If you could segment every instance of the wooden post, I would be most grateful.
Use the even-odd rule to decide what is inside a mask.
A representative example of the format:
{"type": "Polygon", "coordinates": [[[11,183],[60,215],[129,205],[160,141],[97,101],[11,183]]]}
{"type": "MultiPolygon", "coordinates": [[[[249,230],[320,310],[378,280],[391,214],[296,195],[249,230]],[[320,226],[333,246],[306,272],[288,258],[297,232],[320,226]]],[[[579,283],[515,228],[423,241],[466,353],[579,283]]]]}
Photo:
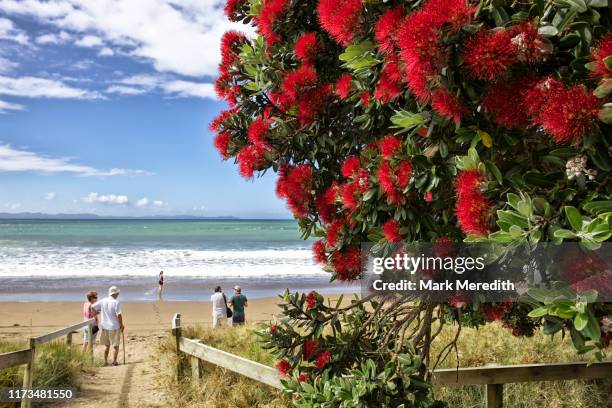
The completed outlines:
{"type": "Polygon", "coordinates": [[[66,335],[66,343],[69,348],[70,349],[72,345],[72,332],[71,332],[66,335]]]}
{"type": "Polygon", "coordinates": [[[175,337],[176,342],[177,364],[177,371],[176,373],[177,377],[177,381],[181,381],[182,373],[180,359],[180,339],[182,334],[181,331],[181,315],[178,313],[176,313],[173,318],[172,327],[172,332],[175,337]]]}
{"type": "Polygon", "coordinates": [[[93,325],[90,323],[87,328],[88,332],[88,352],[92,363],[92,365],[94,361],[94,357],[93,346],[94,345],[93,338],[93,325]]]}
{"type": "MultiPolygon", "coordinates": [[[[33,376],[35,357],[35,339],[30,337],[30,350],[31,350],[29,363],[28,361],[24,372],[23,385],[22,389],[26,390],[32,389],[33,380],[33,376]]],[[[33,405],[31,399],[27,398],[22,398],[21,403],[21,408],[29,408],[33,405]]]]}
{"type": "Polygon", "coordinates": [[[191,367],[192,383],[194,386],[198,384],[200,380],[201,376],[200,365],[200,359],[194,356],[190,356],[191,367]]]}
{"type": "Polygon", "coordinates": [[[486,408],[503,408],[503,384],[486,384],[486,408]]]}

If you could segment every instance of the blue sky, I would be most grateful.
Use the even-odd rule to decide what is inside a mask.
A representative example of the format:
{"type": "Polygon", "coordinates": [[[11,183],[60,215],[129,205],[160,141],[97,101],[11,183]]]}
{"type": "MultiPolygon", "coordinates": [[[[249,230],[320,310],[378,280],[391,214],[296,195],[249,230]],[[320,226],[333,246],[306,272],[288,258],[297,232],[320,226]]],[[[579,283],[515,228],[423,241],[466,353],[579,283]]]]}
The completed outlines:
{"type": "Polygon", "coordinates": [[[215,98],[212,84],[219,60],[219,38],[226,29],[237,28],[224,19],[221,0],[0,0],[0,212],[95,213],[105,215],[193,214],[207,216],[230,215],[246,217],[291,218],[284,205],[274,194],[275,177],[271,174],[251,182],[240,178],[232,162],[222,162],[212,145],[212,136],[206,126],[225,106],[215,98]]]}

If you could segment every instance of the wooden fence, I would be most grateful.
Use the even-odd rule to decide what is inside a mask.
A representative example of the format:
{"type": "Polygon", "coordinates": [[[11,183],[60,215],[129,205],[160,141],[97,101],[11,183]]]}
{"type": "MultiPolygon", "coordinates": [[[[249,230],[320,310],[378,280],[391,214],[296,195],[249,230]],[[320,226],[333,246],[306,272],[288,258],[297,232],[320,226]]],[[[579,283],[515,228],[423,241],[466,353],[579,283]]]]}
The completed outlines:
{"type": "MultiPolygon", "coordinates": [[[[53,332],[29,339],[29,348],[13,352],[0,354],[0,370],[21,365],[27,365],[24,371],[23,384],[22,389],[31,389],[32,387],[36,347],[62,337],[66,336],[66,342],[70,347],[72,344],[72,337],[73,333],[87,326],[90,335],[92,331],[92,326],[96,319],[90,319],[58,330],[53,332]]],[[[88,349],[93,362],[93,336],[88,335],[88,349]]],[[[24,398],[21,402],[21,408],[27,408],[31,407],[31,399],[24,398]]]]}
{"type": "MultiPolygon", "coordinates": [[[[612,361],[589,364],[582,363],[533,364],[525,365],[501,366],[433,370],[432,383],[439,386],[452,386],[485,385],[486,389],[486,408],[503,408],[503,385],[510,383],[544,381],[598,379],[612,378],[612,361]]],[[[184,353],[190,356],[193,382],[199,381],[201,373],[200,366],[200,360],[205,361],[263,383],[278,389],[283,388],[280,382],[280,377],[276,369],[212,347],[201,343],[196,340],[182,337],[180,314],[175,314],[172,321],[172,332],[176,339],[176,346],[177,354],[184,353]]],[[[181,377],[180,366],[176,375],[181,377]]]]}

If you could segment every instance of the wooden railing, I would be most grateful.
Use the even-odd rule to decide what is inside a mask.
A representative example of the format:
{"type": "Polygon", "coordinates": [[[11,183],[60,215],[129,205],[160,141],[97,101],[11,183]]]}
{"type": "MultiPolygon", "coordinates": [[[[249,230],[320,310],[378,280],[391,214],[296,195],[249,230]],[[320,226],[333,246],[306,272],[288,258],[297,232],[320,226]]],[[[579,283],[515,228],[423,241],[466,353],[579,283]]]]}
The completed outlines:
{"type": "MultiPolygon", "coordinates": [[[[599,379],[612,378],[612,361],[589,364],[583,363],[538,364],[448,369],[433,370],[432,383],[439,386],[452,386],[485,385],[486,389],[486,408],[503,408],[503,385],[510,383],[544,381],[599,379]]],[[[201,343],[196,340],[182,337],[181,322],[181,314],[175,314],[172,321],[172,332],[176,339],[176,346],[177,354],[184,353],[190,356],[193,382],[199,381],[201,373],[200,366],[200,360],[205,361],[276,388],[282,389],[278,372],[273,368],[209,346],[201,343]]],[[[181,377],[180,364],[176,375],[181,377]]]]}
{"type": "MultiPolygon", "coordinates": [[[[23,384],[22,389],[32,389],[35,355],[37,346],[50,342],[61,337],[66,337],[66,342],[70,347],[72,344],[72,337],[73,333],[87,326],[89,332],[88,339],[88,348],[90,355],[93,361],[93,342],[92,329],[95,319],[90,319],[58,330],[56,331],[35,337],[29,338],[29,348],[17,351],[0,354],[0,370],[21,365],[27,365],[24,371],[23,384]]],[[[21,408],[31,408],[31,400],[27,398],[21,400],[21,408]]]]}

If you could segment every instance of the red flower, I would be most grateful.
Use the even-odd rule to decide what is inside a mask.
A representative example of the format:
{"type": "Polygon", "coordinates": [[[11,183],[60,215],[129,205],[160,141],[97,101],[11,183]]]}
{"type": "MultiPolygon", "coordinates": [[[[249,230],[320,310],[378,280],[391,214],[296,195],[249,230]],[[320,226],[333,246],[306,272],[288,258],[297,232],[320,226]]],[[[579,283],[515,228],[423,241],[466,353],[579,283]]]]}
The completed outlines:
{"type": "Polygon", "coordinates": [[[221,50],[222,58],[220,66],[220,70],[222,73],[228,71],[230,65],[234,63],[238,58],[238,53],[237,53],[239,45],[246,40],[245,35],[239,32],[231,30],[224,33],[221,39],[221,50]]]}
{"type": "Polygon", "coordinates": [[[311,202],[312,168],[307,165],[300,165],[292,167],[284,167],[279,170],[279,177],[277,183],[276,192],[279,197],[287,200],[288,206],[296,217],[304,217],[309,213],[310,203],[311,202]]]}
{"type": "Polygon", "coordinates": [[[429,203],[430,202],[433,200],[433,195],[431,191],[427,191],[429,192],[426,192],[425,197],[425,201],[429,203]]]}
{"type": "Polygon", "coordinates": [[[480,31],[465,44],[464,61],[468,74],[474,78],[490,81],[496,79],[508,71],[510,67],[516,60],[515,48],[512,42],[513,33],[509,30],[502,29],[493,31],[480,31]]]}
{"type": "Polygon", "coordinates": [[[564,89],[564,84],[560,81],[551,77],[548,77],[535,84],[529,89],[524,90],[522,94],[522,104],[528,115],[531,116],[537,115],[545,104],[550,96],[564,89]]]}
{"type": "Polygon", "coordinates": [[[223,132],[216,135],[214,139],[214,145],[224,160],[227,160],[229,157],[228,151],[231,139],[229,134],[223,132]]]}
{"type": "Polygon", "coordinates": [[[326,250],[326,244],[324,240],[316,240],[312,248],[314,256],[314,260],[318,263],[324,264],[327,262],[327,258],[325,250],[326,250]]]}
{"type": "Polygon", "coordinates": [[[316,73],[311,65],[305,64],[297,69],[286,74],[281,88],[288,98],[287,101],[291,104],[297,100],[300,95],[306,88],[310,88],[316,84],[318,78],[316,73]]]}
{"type": "Polygon", "coordinates": [[[280,360],[277,366],[277,369],[280,375],[284,377],[288,377],[289,376],[291,371],[291,367],[290,363],[286,360],[282,359],[284,360],[280,360]]]}
{"type": "Polygon", "coordinates": [[[274,32],[273,26],[277,19],[285,10],[290,0],[264,0],[257,21],[259,29],[262,35],[266,40],[267,44],[271,47],[275,43],[280,40],[280,36],[274,32]]]}
{"type": "Polygon", "coordinates": [[[453,120],[457,126],[460,124],[462,116],[468,112],[467,108],[459,101],[457,97],[451,94],[445,88],[437,88],[432,95],[432,106],[439,115],[449,120],[453,120]]]}
{"type": "MultiPolygon", "coordinates": [[[[303,373],[298,376],[298,381],[301,382],[308,382],[309,378],[308,374],[303,373]]],[[[296,397],[298,396],[300,395],[296,395],[296,397]]],[[[300,398],[295,398],[298,399],[300,398]]]]}
{"type": "Polygon", "coordinates": [[[400,25],[405,16],[405,11],[403,7],[396,7],[385,12],[380,18],[376,24],[375,29],[375,38],[378,44],[378,48],[382,51],[388,53],[393,53],[397,42],[397,34],[400,28],[400,25]]]}
{"type": "Polygon", "coordinates": [[[407,185],[412,175],[410,162],[406,161],[402,161],[399,165],[396,172],[394,168],[385,160],[379,167],[376,174],[379,180],[381,188],[389,203],[397,205],[403,203],[405,199],[403,192],[404,189],[407,185]]]}
{"type": "Polygon", "coordinates": [[[315,362],[315,364],[316,368],[321,370],[322,369],[331,361],[331,353],[327,351],[323,351],[317,358],[315,362]]]}
{"type": "Polygon", "coordinates": [[[371,95],[369,91],[365,91],[361,94],[360,101],[361,99],[361,103],[364,108],[368,108],[370,104],[371,95]]]}
{"type": "Polygon", "coordinates": [[[396,242],[401,242],[400,226],[399,222],[394,219],[390,219],[386,221],[382,228],[384,236],[387,241],[395,243],[396,242]]]}
{"type": "Polygon", "coordinates": [[[351,85],[352,78],[351,74],[343,74],[339,79],[336,84],[336,93],[343,101],[349,97],[351,85]]]}
{"type": "Polygon", "coordinates": [[[362,0],[320,0],[317,7],[320,23],[324,30],[328,32],[333,39],[338,43],[347,45],[351,43],[358,30],[359,19],[363,6],[362,0]]]}
{"type": "Polygon", "coordinates": [[[530,22],[523,22],[516,25],[510,29],[512,36],[511,41],[517,61],[524,63],[536,63],[541,61],[547,57],[552,51],[552,45],[546,40],[541,37],[538,33],[536,25],[530,22]]]}
{"type": "Polygon", "coordinates": [[[526,76],[510,81],[499,81],[490,86],[482,102],[483,108],[494,116],[495,122],[507,128],[523,129],[529,125],[529,119],[527,115],[528,109],[523,106],[524,97],[524,93],[533,88],[536,82],[532,77],[526,76]]]}
{"type": "Polygon", "coordinates": [[[344,177],[349,178],[353,176],[358,169],[359,169],[361,165],[359,157],[355,156],[350,156],[345,159],[345,160],[341,167],[341,172],[344,177]]]}
{"type": "Polygon", "coordinates": [[[379,144],[379,149],[383,157],[387,159],[391,158],[397,154],[400,150],[401,144],[401,140],[393,135],[388,135],[381,140],[379,144]]]}
{"type": "Polygon", "coordinates": [[[269,329],[270,329],[270,333],[272,334],[275,334],[277,331],[277,326],[275,325],[271,325],[269,329]]]}
{"type": "Polygon", "coordinates": [[[469,293],[465,292],[461,292],[457,293],[453,293],[451,296],[450,294],[449,305],[454,308],[459,309],[460,309],[466,306],[470,300],[469,293]]]}
{"type": "Polygon", "coordinates": [[[306,125],[311,124],[319,113],[323,111],[326,103],[332,92],[332,85],[327,84],[305,91],[300,97],[298,103],[298,118],[301,124],[306,125]]]}
{"type": "Polygon", "coordinates": [[[255,145],[261,145],[266,146],[265,135],[269,132],[270,122],[261,118],[257,118],[250,124],[247,133],[249,140],[255,145]]]}
{"type": "Polygon", "coordinates": [[[351,281],[359,278],[361,274],[361,252],[359,246],[353,246],[341,251],[335,251],[332,257],[332,265],[337,274],[339,281],[351,281]]]}
{"type": "Polygon", "coordinates": [[[489,231],[488,224],[492,209],[487,199],[481,191],[480,186],[485,177],[480,175],[477,170],[464,170],[459,173],[455,181],[455,189],[457,197],[455,207],[456,215],[460,226],[464,233],[478,236],[487,235],[489,231]]]}
{"type": "Polygon", "coordinates": [[[267,164],[267,160],[264,155],[267,150],[265,147],[257,145],[247,145],[239,151],[236,158],[239,165],[239,171],[242,176],[248,179],[252,178],[255,171],[263,169],[267,164]]]}
{"type": "Polygon", "coordinates": [[[358,185],[354,182],[350,182],[342,185],[342,201],[345,207],[350,210],[353,211],[357,209],[359,205],[358,195],[360,191],[358,185]]]}
{"type": "Polygon", "coordinates": [[[223,130],[221,125],[227,120],[235,115],[236,111],[234,108],[231,109],[223,111],[214,119],[213,119],[209,125],[209,129],[214,132],[215,131],[219,131],[223,130]]]}
{"type": "Polygon", "coordinates": [[[317,195],[315,199],[315,206],[321,220],[324,223],[328,224],[334,219],[337,209],[336,201],[338,192],[338,187],[335,183],[330,187],[322,194],[317,195]]]}
{"type": "Polygon", "coordinates": [[[550,135],[553,139],[559,143],[577,142],[580,138],[591,130],[596,122],[598,113],[602,103],[591,91],[581,85],[576,85],[570,88],[558,91],[551,95],[538,115],[533,118],[533,123],[539,126],[550,135]]]}
{"type": "Polygon", "coordinates": [[[504,315],[511,307],[510,303],[505,302],[498,305],[489,304],[485,304],[483,310],[484,315],[486,320],[490,322],[494,321],[501,320],[504,315]]]}
{"type": "Polygon", "coordinates": [[[399,69],[398,61],[394,58],[388,58],[387,63],[381,72],[374,96],[375,99],[383,103],[387,103],[391,102],[401,95],[403,88],[403,81],[399,69]]]}
{"type": "Polygon", "coordinates": [[[310,63],[314,61],[319,50],[319,43],[315,32],[311,32],[302,34],[296,41],[295,48],[295,53],[297,58],[306,63],[310,63]]]}
{"type": "Polygon", "coordinates": [[[327,231],[327,244],[331,247],[335,247],[337,244],[340,236],[341,230],[344,226],[344,222],[340,219],[335,219],[337,220],[332,221],[330,225],[328,226],[327,231]]]}
{"type": "Polygon", "coordinates": [[[306,297],[306,307],[307,309],[311,309],[315,306],[316,302],[316,292],[314,291],[310,291],[306,297]]]}
{"type": "Polygon", "coordinates": [[[605,58],[612,55],[612,33],[609,33],[601,39],[598,43],[596,48],[592,52],[590,56],[595,65],[591,75],[596,78],[601,79],[610,77],[612,73],[607,67],[604,62],[605,58]]]}
{"type": "Polygon", "coordinates": [[[402,161],[399,165],[397,171],[397,181],[398,187],[402,190],[407,186],[412,176],[412,170],[411,163],[407,161],[402,161]]]}
{"type": "Polygon", "coordinates": [[[317,340],[309,339],[304,342],[303,349],[303,357],[305,360],[309,360],[315,353],[317,350],[319,346],[319,344],[317,340]]]}
{"type": "Polygon", "coordinates": [[[225,14],[230,21],[238,21],[236,17],[236,13],[240,7],[244,4],[245,0],[227,0],[224,10],[225,14]]]}

